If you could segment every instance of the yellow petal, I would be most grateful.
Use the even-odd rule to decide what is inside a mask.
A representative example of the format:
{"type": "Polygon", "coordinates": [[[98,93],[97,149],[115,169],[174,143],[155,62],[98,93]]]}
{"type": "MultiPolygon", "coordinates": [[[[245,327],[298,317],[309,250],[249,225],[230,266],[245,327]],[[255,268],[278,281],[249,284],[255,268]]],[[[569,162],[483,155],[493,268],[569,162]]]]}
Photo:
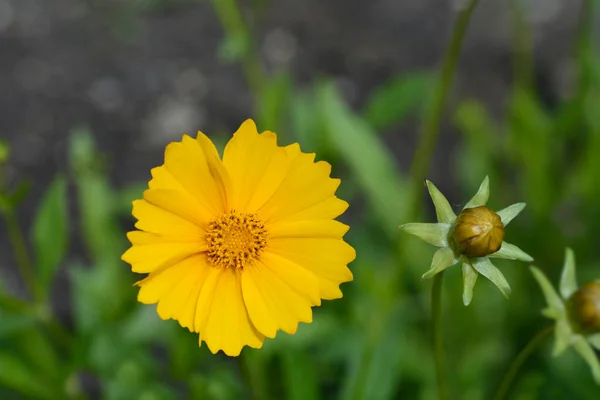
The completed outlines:
{"type": "MultiPolygon", "coordinates": [[[[312,322],[312,312],[309,298],[315,297],[315,293],[304,291],[301,295],[289,285],[290,274],[283,274],[283,280],[280,273],[275,273],[272,265],[267,266],[264,262],[260,261],[243,270],[242,280],[246,281],[243,286],[248,291],[244,293],[244,298],[253,322],[262,333],[262,329],[270,335],[272,331],[272,324],[265,319],[270,317],[272,321],[278,328],[290,334],[295,334],[299,322],[312,322]],[[256,292],[260,292],[260,296],[256,296],[256,292]]],[[[311,282],[307,277],[304,282],[311,282]]],[[[312,286],[308,291],[314,290],[312,286]]]]}
{"type": "Polygon", "coordinates": [[[141,230],[157,234],[179,237],[199,238],[205,236],[205,231],[201,227],[187,219],[181,217],[155,205],[145,200],[137,200],[133,202],[133,216],[138,220],[134,226],[141,230]]]}
{"type": "Polygon", "coordinates": [[[341,238],[348,231],[349,227],[341,222],[334,220],[311,220],[291,221],[283,220],[267,226],[270,238],[327,238],[341,238]]]}
{"type": "Polygon", "coordinates": [[[202,209],[214,215],[224,212],[225,208],[223,196],[223,189],[218,181],[215,180],[214,171],[219,168],[213,164],[217,161],[212,157],[207,157],[202,146],[197,141],[186,135],[184,135],[181,142],[175,142],[168,145],[165,151],[165,167],[171,174],[176,181],[191,195],[195,198],[200,205],[202,209]]]}
{"type": "MultiPolygon", "coordinates": [[[[185,279],[187,274],[190,270],[190,264],[197,260],[201,256],[195,256],[180,262],[176,262],[167,267],[153,273],[144,279],[136,283],[140,288],[138,295],[138,301],[147,304],[153,304],[158,302],[169,294],[175,286],[185,279]]],[[[197,264],[201,265],[199,260],[197,264]]]]}
{"type": "Polygon", "coordinates": [[[205,326],[200,329],[200,343],[204,340],[213,354],[221,350],[229,356],[236,356],[240,354],[242,348],[247,345],[254,348],[261,348],[265,337],[257,331],[250,321],[242,295],[240,272],[230,268],[218,269],[218,276],[214,281],[214,286],[212,296],[212,303],[208,309],[197,309],[197,313],[207,313],[205,326]]]}
{"type": "Polygon", "coordinates": [[[353,277],[351,271],[347,268],[347,264],[355,259],[356,254],[354,249],[341,239],[323,238],[274,238],[269,241],[268,251],[285,258],[312,272],[318,279],[320,286],[320,296],[324,299],[330,299],[342,297],[338,287],[340,283],[352,281],[353,277]]]}
{"type": "Polygon", "coordinates": [[[264,221],[272,223],[285,218],[289,218],[332,197],[340,184],[340,179],[333,179],[329,177],[331,170],[330,164],[322,161],[314,163],[314,154],[300,154],[294,158],[284,179],[276,191],[259,210],[259,214],[264,221]]]}
{"type": "Polygon", "coordinates": [[[204,255],[196,255],[188,258],[180,262],[182,271],[181,278],[178,283],[174,284],[171,289],[164,293],[158,302],[157,311],[162,320],[171,318],[179,321],[180,325],[194,331],[194,324],[197,300],[201,289],[212,267],[209,266],[204,255]]]}
{"type": "Polygon", "coordinates": [[[286,174],[289,163],[288,158],[284,150],[276,145],[276,135],[271,132],[259,134],[253,121],[248,119],[240,127],[225,147],[223,159],[223,163],[231,179],[231,191],[228,204],[230,208],[245,212],[254,212],[267,201],[279,186],[286,174]]]}
{"type": "Polygon", "coordinates": [[[185,243],[163,243],[143,245],[135,245],[128,249],[122,256],[122,260],[130,264],[133,272],[140,273],[150,273],[170,266],[190,256],[206,250],[206,246],[200,243],[190,242],[185,243]]]}
{"type": "Polygon", "coordinates": [[[203,229],[207,228],[209,222],[215,217],[210,213],[189,202],[185,201],[185,193],[180,191],[161,189],[151,189],[145,191],[143,195],[144,199],[149,203],[181,218],[190,221],[203,229]]]}

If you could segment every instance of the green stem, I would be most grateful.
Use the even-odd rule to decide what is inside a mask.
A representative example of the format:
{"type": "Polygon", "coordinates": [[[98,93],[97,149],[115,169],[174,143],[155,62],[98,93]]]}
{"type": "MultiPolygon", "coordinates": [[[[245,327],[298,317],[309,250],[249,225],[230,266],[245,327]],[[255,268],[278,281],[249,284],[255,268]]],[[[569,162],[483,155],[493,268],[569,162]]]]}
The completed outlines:
{"type": "Polygon", "coordinates": [[[27,248],[24,237],[16,216],[12,208],[5,211],[5,218],[10,242],[14,252],[16,261],[21,275],[24,282],[35,301],[39,301],[41,298],[41,293],[35,279],[35,273],[27,248]]]}
{"type": "Polygon", "coordinates": [[[415,217],[419,214],[421,186],[428,172],[441,124],[444,108],[452,83],[462,44],[470,18],[479,0],[469,0],[468,4],[458,13],[458,17],[450,39],[450,43],[445,55],[441,71],[436,83],[429,106],[426,111],[420,137],[410,171],[412,194],[413,198],[410,216],[415,217]]]}
{"type": "Polygon", "coordinates": [[[533,68],[531,31],[523,14],[522,5],[519,0],[511,0],[511,7],[514,30],[513,39],[513,45],[514,57],[513,61],[514,77],[517,88],[525,90],[531,90],[533,85],[533,68]]]}
{"type": "Polygon", "coordinates": [[[494,396],[494,400],[502,400],[507,393],[517,373],[523,364],[544,339],[553,332],[555,327],[553,325],[537,333],[527,344],[516,357],[504,377],[494,396]]]}
{"type": "Polygon", "coordinates": [[[444,270],[434,276],[434,280],[431,293],[432,313],[432,319],[433,341],[435,357],[438,394],[440,400],[448,399],[449,394],[445,376],[445,360],[443,344],[442,325],[442,286],[444,270]]]}

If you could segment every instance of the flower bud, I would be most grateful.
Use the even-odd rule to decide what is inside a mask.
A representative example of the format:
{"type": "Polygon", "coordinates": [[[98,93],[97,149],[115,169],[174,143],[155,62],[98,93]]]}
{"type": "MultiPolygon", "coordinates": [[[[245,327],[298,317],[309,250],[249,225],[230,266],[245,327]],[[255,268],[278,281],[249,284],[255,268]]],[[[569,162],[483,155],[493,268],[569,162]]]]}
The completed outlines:
{"type": "Polygon", "coordinates": [[[568,314],[571,321],[580,331],[587,334],[600,333],[600,282],[590,282],[580,287],[577,291],[572,294],[567,303],[568,314]]]}
{"type": "Polygon", "coordinates": [[[467,208],[462,211],[457,218],[451,234],[451,240],[455,251],[468,257],[484,257],[497,251],[501,248],[504,235],[504,226],[499,215],[483,205],[475,208],[467,208]]]}

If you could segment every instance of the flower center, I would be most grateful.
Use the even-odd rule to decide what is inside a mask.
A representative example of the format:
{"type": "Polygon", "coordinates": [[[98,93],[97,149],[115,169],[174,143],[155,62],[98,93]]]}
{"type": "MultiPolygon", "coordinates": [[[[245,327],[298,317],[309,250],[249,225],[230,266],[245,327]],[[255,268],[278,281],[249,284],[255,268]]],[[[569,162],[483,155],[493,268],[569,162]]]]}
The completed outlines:
{"type": "Polygon", "coordinates": [[[242,269],[251,262],[258,259],[266,245],[267,237],[267,232],[262,222],[257,218],[255,214],[239,213],[235,211],[231,211],[218,217],[210,223],[206,238],[208,247],[208,259],[212,265],[225,268],[229,267],[242,269]]]}

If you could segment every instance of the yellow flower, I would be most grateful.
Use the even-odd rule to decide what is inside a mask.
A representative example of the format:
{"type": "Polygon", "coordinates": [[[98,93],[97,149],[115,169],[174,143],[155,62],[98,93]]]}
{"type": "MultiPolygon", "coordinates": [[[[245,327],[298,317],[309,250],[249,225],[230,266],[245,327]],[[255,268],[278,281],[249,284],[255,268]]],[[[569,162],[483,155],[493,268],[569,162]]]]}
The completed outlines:
{"type": "Polygon", "coordinates": [[[131,264],[133,272],[150,274],[139,283],[138,301],[147,304],[158,303],[157,312],[162,319],[174,319],[191,331],[198,332],[200,345],[204,340],[213,354],[221,350],[227,355],[237,356],[245,345],[260,349],[266,337],[274,338],[278,329],[294,335],[299,322],[311,323],[313,306],[321,305],[321,299],[341,298],[340,284],[354,279],[346,265],[355,259],[355,250],[342,239],[349,227],[333,219],[347,210],[348,204],[334,195],[341,180],[330,178],[331,165],[322,161],[314,162],[315,155],[302,153],[298,144],[283,147],[277,146],[275,133],[267,131],[259,134],[253,121],[246,120],[226,145],[222,160],[210,139],[199,131],[196,140],[184,134],[182,141],[169,144],[165,150],[165,164],[152,170],[152,178],[142,200],[134,200],[133,207],[137,230],[127,233],[132,245],[121,258],[131,264]]]}

